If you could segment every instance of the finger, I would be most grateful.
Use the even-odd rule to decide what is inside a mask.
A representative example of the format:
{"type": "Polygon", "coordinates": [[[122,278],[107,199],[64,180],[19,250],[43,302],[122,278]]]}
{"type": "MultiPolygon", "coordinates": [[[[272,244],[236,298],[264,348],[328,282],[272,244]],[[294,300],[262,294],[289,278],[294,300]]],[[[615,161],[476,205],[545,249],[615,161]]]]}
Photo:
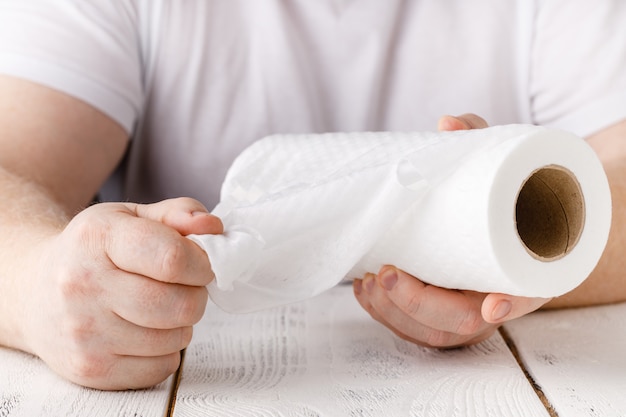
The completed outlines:
{"type": "Polygon", "coordinates": [[[482,303],[481,312],[483,318],[486,322],[493,323],[500,323],[520,317],[536,310],[551,300],[551,298],[535,298],[514,296],[497,293],[492,293],[487,296],[482,303]]]}
{"type": "Polygon", "coordinates": [[[192,326],[183,327],[172,329],[156,329],[141,327],[127,321],[117,318],[118,322],[114,328],[112,328],[111,337],[110,351],[117,355],[144,357],[154,357],[163,356],[178,352],[187,347],[191,341],[193,330],[192,326]]]}
{"type": "Polygon", "coordinates": [[[407,341],[424,347],[442,349],[450,349],[473,345],[488,339],[494,334],[498,327],[499,326],[493,325],[476,335],[469,336],[467,335],[460,335],[452,333],[439,331],[432,329],[419,339],[413,338],[398,331],[390,327],[391,330],[399,337],[407,341]]]}
{"type": "Polygon", "coordinates": [[[375,275],[368,272],[362,280],[356,278],[353,283],[354,292],[357,299],[362,308],[369,313],[372,318],[382,324],[393,332],[399,337],[420,345],[428,346],[420,340],[415,339],[398,330],[393,325],[383,318],[383,316],[375,309],[370,301],[373,291],[379,291],[375,283],[375,275]]]}
{"type": "Polygon", "coordinates": [[[219,218],[209,213],[205,206],[197,200],[183,197],[161,201],[157,203],[145,205],[127,203],[127,206],[135,212],[138,217],[149,219],[165,224],[173,228],[182,235],[195,234],[219,234],[223,233],[223,224],[219,218]]]}
{"type": "Polygon", "coordinates": [[[89,357],[77,358],[70,369],[66,368],[58,372],[77,384],[103,390],[123,390],[147,388],[155,385],[163,381],[177,370],[180,364],[181,358],[180,351],[166,355],[155,357],[115,356],[107,361],[99,361],[89,357]]]}
{"type": "Polygon", "coordinates": [[[485,128],[488,127],[488,123],[481,117],[470,113],[469,113],[458,116],[454,116],[446,115],[441,117],[438,122],[438,130],[443,131],[448,131],[465,130],[485,128]]]}
{"type": "Polygon", "coordinates": [[[374,284],[375,274],[367,273],[362,280],[360,279],[355,279],[353,282],[353,288],[355,296],[357,300],[363,309],[369,313],[375,320],[380,322],[385,325],[389,324],[378,314],[378,313],[373,307],[369,300],[369,292],[371,291],[370,287],[374,284]],[[366,291],[364,286],[368,286],[366,291]]]}
{"type": "Polygon", "coordinates": [[[204,313],[208,299],[208,292],[205,286],[189,286],[178,284],[170,284],[157,281],[147,277],[120,272],[113,272],[108,280],[116,279],[116,285],[111,287],[111,291],[107,303],[110,309],[121,318],[137,326],[155,329],[173,329],[194,325],[201,319],[204,313]]]}
{"type": "Polygon", "coordinates": [[[487,326],[481,315],[481,306],[484,295],[476,292],[451,290],[429,285],[402,271],[392,267],[387,266],[382,268],[378,276],[379,286],[385,289],[390,300],[409,317],[433,329],[464,335],[476,334],[487,326]]]}
{"type": "Polygon", "coordinates": [[[456,344],[456,336],[450,333],[437,330],[424,325],[420,322],[409,316],[391,301],[387,295],[385,290],[376,284],[375,278],[366,278],[364,279],[362,296],[368,306],[367,310],[374,319],[384,325],[399,337],[403,339],[422,346],[429,347],[443,347],[452,344],[456,344]]]}
{"type": "Polygon", "coordinates": [[[127,212],[121,212],[116,216],[110,216],[107,228],[105,251],[109,258],[117,268],[136,274],[143,275],[164,282],[200,286],[208,285],[213,279],[214,275],[207,254],[197,245],[189,239],[182,236],[174,229],[160,222],[132,216],[127,212]]]}
{"type": "Polygon", "coordinates": [[[387,327],[399,337],[410,342],[426,347],[447,348],[460,346],[481,341],[490,336],[495,329],[484,329],[481,334],[464,335],[432,328],[409,316],[391,301],[384,289],[377,285],[373,277],[366,276],[363,281],[359,301],[372,317],[387,327]]]}

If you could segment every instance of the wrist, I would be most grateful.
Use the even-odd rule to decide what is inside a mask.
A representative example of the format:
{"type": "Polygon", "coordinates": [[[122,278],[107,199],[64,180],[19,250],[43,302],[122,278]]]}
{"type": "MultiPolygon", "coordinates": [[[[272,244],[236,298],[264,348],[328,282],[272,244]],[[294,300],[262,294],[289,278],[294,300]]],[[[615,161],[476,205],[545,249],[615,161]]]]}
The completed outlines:
{"type": "Polygon", "coordinates": [[[55,236],[50,232],[36,237],[23,236],[19,239],[7,239],[0,243],[0,295],[0,317],[4,318],[0,322],[0,345],[27,352],[32,354],[36,354],[31,336],[40,309],[46,305],[45,294],[38,294],[44,289],[40,281],[46,277],[46,270],[50,268],[47,254],[55,236]]]}

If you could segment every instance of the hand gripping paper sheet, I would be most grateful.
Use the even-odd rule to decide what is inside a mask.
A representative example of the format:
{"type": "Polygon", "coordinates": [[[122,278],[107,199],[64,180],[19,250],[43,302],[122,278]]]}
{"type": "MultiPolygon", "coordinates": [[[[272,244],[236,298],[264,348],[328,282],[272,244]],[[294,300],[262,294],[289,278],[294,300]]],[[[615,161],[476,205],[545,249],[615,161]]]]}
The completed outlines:
{"type": "Polygon", "coordinates": [[[312,135],[275,135],[260,140],[241,153],[230,168],[222,188],[221,201],[212,212],[224,221],[224,235],[189,235],[207,252],[217,279],[208,286],[211,297],[224,310],[241,312],[251,311],[312,297],[348,278],[362,277],[365,272],[376,272],[385,264],[393,265],[433,285],[450,288],[543,297],[558,296],[578,286],[596,266],[606,243],[611,219],[611,201],[607,180],[599,160],[584,140],[564,131],[528,125],[507,125],[472,131],[404,133],[339,133],[312,135]]]}

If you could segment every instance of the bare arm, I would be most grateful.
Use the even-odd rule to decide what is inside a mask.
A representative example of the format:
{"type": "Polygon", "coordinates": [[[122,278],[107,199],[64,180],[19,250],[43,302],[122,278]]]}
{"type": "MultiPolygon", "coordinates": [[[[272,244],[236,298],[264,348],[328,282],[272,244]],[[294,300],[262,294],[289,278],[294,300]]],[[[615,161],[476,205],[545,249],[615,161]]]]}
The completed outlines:
{"type": "MultiPolygon", "coordinates": [[[[45,238],[59,233],[73,215],[85,206],[96,193],[100,185],[117,164],[125,149],[127,138],[123,129],[105,116],[84,103],[48,88],[10,77],[0,76],[0,169],[0,228],[3,232],[0,242],[0,309],[3,317],[16,317],[20,308],[30,309],[28,303],[15,302],[24,299],[24,286],[16,285],[34,274],[32,268],[37,263],[27,254],[37,255],[32,248],[45,238]]],[[[0,344],[26,349],[18,323],[3,319],[0,323],[0,344]]]]}
{"type": "Polygon", "coordinates": [[[222,224],[198,202],[190,199],[167,200],[156,204],[106,203],[84,208],[122,157],[127,143],[127,135],[114,121],[85,103],[45,87],[8,77],[0,77],[0,231],[0,344],[29,352],[41,357],[52,369],[76,383],[102,389],[140,388],[156,384],[175,371],[180,361],[179,351],[191,341],[192,327],[202,316],[207,300],[206,286],[214,277],[206,253],[183,235],[191,233],[222,233],[222,224]]]}
{"type": "Polygon", "coordinates": [[[590,276],[578,287],[572,291],[553,300],[544,307],[549,308],[559,308],[611,303],[626,301],[626,120],[599,132],[587,139],[590,144],[599,156],[602,162],[609,181],[613,203],[612,225],[607,246],[597,266],[590,276]]]}
{"type": "Polygon", "coordinates": [[[0,122],[2,126],[2,136],[0,140],[0,165],[5,171],[39,185],[65,212],[74,213],[88,203],[122,157],[127,141],[127,135],[119,125],[86,103],[51,89],[26,81],[0,75],[0,122]]]}

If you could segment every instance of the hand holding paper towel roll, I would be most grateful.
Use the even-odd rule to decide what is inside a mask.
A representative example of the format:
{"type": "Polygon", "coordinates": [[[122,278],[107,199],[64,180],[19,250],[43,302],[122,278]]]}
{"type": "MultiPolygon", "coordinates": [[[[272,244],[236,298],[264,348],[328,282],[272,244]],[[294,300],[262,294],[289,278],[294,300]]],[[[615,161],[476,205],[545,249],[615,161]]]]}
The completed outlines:
{"type": "Polygon", "coordinates": [[[252,311],[311,297],[339,283],[345,277],[360,277],[366,272],[376,272],[383,264],[391,264],[431,284],[443,287],[535,297],[554,297],[577,287],[590,273],[601,256],[608,237],[611,214],[610,190],[601,164],[587,142],[565,131],[527,125],[509,125],[469,131],[406,133],[344,133],[313,135],[274,135],[254,143],[235,160],[223,184],[221,201],[213,212],[224,221],[225,235],[188,236],[208,253],[217,279],[208,287],[212,300],[227,311],[252,311]]]}

